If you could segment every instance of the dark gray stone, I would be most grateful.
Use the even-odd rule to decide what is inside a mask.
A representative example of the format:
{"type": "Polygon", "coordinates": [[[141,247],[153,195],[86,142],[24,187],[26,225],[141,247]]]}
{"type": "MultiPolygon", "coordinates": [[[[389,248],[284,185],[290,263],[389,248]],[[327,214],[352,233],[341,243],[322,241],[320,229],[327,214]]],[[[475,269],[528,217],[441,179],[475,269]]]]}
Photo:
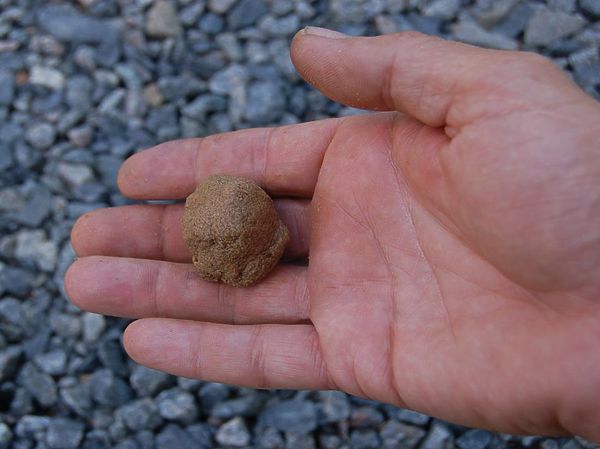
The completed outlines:
{"type": "Polygon", "coordinates": [[[13,73],[7,70],[2,69],[0,72],[0,106],[10,106],[15,96],[16,86],[15,77],[13,73]]]}
{"type": "Polygon", "coordinates": [[[246,417],[251,416],[255,416],[259,411],[264,401],[263,400],[262,396],[256,394],[252,395],[246,396],[217,403],[212,409],[210,415],[222,419],[229,419],[238,416],[242,416],[246,417]]]}
{"type": "Polygon", "coordinates": [[[65,351],[61,349],[57,349],[49,352],[36,355],[34,359],[35,364],[43,371],[48,374],[55,376],[65,374],[67,362],[67,355],[65,351]]]}
{"type": "Polygon", "coordinates": [[[88,384],[76,384],[74,385],[60,388],[59,393],[60,399],[76,414],[83,417],[90,417],[93,407],[89,386],[88,384]]]}
{"type": "Polygon", "coordinates": [[[56,136],[56,131],[55,127],[48,123],[39,123],[33,125],[27,129],[25,136],[27,141],[35,148],[39,150],[45,150],[49,148],[55,142],[56,136]]]}
{"type": "Polygon", "coordinates": [[[209,413],[216,404],[225,400],[229,396],[230,392],[230,387],[224,384],[211,382],[208,382],[201,387],[198,394],[202,407],[205,412],[209,413]]]}
{"type": "Polygon", "coordinates": [[[109,435],[105,431],[101,430],[93,430],[86,433],[84,442],[83,443],[82,449],[108,449],[111,447],[109,435]]]}
{"type": "Polygon", "coordinates": [[[535,11],[533,16],[529,22],[525,31],[524,42],[530,46],[545,46],[557,39],[571,35],[581,29],[586,23],[585,19],[579,15],[551,9],[540,5],[535,11]]]}
{"type": "Polygon", "coordinates": [[[24,208],[16,213],[10,215],[11,218],[21,224],[32,227],[39,227],[48,216],[51,213],[52,197],[48,189],[42,186],[38,186],[33,189],[24,208]]]}
{"type": "Polygon", "coordinates": [[[200,19],[199,24],[199,28],[204,32],[210,34],[216,34],[220,33],[223,29],[225,25],[225,21],[221,16],[211,13],[207,13],[200,19]]]}
{"type": "Polygon", "coordinates": [[[208,449],[214,447],[214,437],[215,429],[211,426],[207,424],[203,423],[196,423],[198,424],[193,424],[187,427],[186,428],[187,433],[192,436],[198,446],[198,449],[208,449]]]}
{"type": "Polygon", "coordinates": [[[13,434],[11,430],[8,426],[8,425],[2,422],[0,422],[0,449],[8,449],[10,445],[13,438],[13,434]]]}
{"type": "Polygon", "coordinates": [[[187,449],[196,447],[196,443],[192,436],[179,426],[174,424],[168,424],[156,437],[156,448],[181,449],[187,449]]]}
{"type": "Polygon", "coordinates": [[[426,431],[421,428],[404,424],[392,419],[386,422],[382,427],[380,431],[380,436],[382,440],[382,449],[411,448],[417,447],[418,444],[422,441],[426,434],[426,431]]]}
{"type": "Polygon", "coordinates": [[[430,422],[430,417],[426,415],[412,410],[406,409],[396,409],[396,413],[392,415],[401,421],[419,426],[425,426],[430,422]]]}
{"type": "Polygon", "coordinates": [[[126,376],[128,372],[127,360],[123,349],[119,340],[112,338],[106,339],[99,344],[98,349],[98,356],[102,364],[116,374],[122,376],[126,376]]]}
{"type": "Polygon", "coordinates": [[[227,447],[242,447],[247,446],[250,442],[251,436],[245,423],[242,418],[236,417],[225,423],[219,428],[215,436],[215,440],[221,445],[227,447]]]}
{"type": "Polygon", "coordinates": [[[252,25],[261,17],[268,12],[268,6],[261,0],[240,0],[230,11],[227,17],[228,26],[234,30],[252,25]]]}
{"type": "Polygon", "coordinates": [[[222,96],[211,94],[206,94],[198,97],[193,101],[182,109],[182,113],[186,116],[201,121],[205,120],[208,113],[227,110],[227,100],[222,96]]]}
{"type": "Polygon", "coordinates": [[[34,438],[39,441],[45,433],[50,423],[50,418],[44,416],[26,415],[21,417],[17,423],[15,430],[16,435],[23,438],[34,438]]]}
{"type": "Polygon", "coordinates": [[[175,36],[181,33],[182,29],[174,4],[168,1],[160,0],[155,2],[148,11],[146,18],[146,31],[149,36],[157,38],[165,38],[171,36],[175,36]]]}
{"type": "Polygon", "coordinates": [[[25,317],[23,310],[22,303],[15,298],[9,297],[0,300],[0,329],[5,336],[11,340],[18,340],[24,336],[26,331],[26,326],[25,317]]]}
{"type": "Polygon", "coordinates": [[[32,363],[27,363],[22,369],[19,375],[19,380],[24,387],[35,399],[42,407],[49,407],[54,405],[57,401],[58,396],[56,384],[52,377],[42,372],[32,363]]]}
{"type": "Polygon", "coordinates": [[[380,448],[381,443],[378,434],[373,430],[354,430],[350,436],[350,447],[353,449],[375,449],[380,448]]]}
{"type": "Polygon", "coordinates": [[[262,425],[282,431],[300,434],[305,434],[313,431],[317,426],[317,410],[315,406],[312,402],[301,400],[288,400],[271,405],[264,409],[259,416],[259,421],[262,425]]]}
{"type": "Polygon", "coordinates": [[[338,391],[324,391],[318,393],[319,402],[318,402],[317,407],[319,419],[319,423],[324,424],[347,420],[346,419],[350,416],[351,411],[351,407],[346,394],[338,391]]]}
{"type": "Polygon", "coordinates": [[[0,351],[0,383],[6,381],[12,377],[15,373],[18,367],[23,352],[20,346],[8,346],[0,351]]]}
{"type": "Polygon", "coordinates": [[[255,435],[255,442],[256,446],[266,449],[280,449],[284,448],[285,444],[284,440],[280,432],[275,429],[271,428],[266,428],[264,429],[258,429],[255,435]]]}
{"type": "Polygon", "coordinates": [[[129,379],[131,385],[139,396],[152,396],[164,388],[170,385],[173,381],[172,376],[163,372],[159,371],[136,364],[132,370],[132,373],[129,379]]]}
{"type": "Polygon", "coordinates": [[[94,372],[90,378],[89,384],[91,393],[93,398],[98,404],[115,407],[125,404],[130,400],[132,395],[129,387],[124,381],[119,378],[109,369],[101,369],[94,372]]]}
{"type": "Polygon", "coordinates": [[[281,85],[280,81],[259,81],[250,84],[248,91],[248,98],[245,113],[245,118],[253,125],[265,125],[273,122],[280,118],[285,110],[286,98],[281,85]]]}
{"type": "Polygon", "coordinates": [[[420,448],[423,449],[453,449],[454,445],[454,439],[451,431],[444,425],[440,423],[434,423],[431,427],[427,436],[423,442],[420,448]]]}
{"type": "Polygon", "coordinates": [[[492,434],[484,430],[477,429],[473,429],[466,432],[459,437],[456,441],[456,445],[461,449],[486,449],[489,445],[492,440],[492,434]]]}
{"type": "Polygon", "coordinates": [[[88,76],[79,75],[68,79],[66,85],[67,86],[66,93],[66,100],[68,105],[78,111],[87,111],[93,105],[93,92],[94,86],[93,82],[88,76]]]}
{"type": "Polygon", "coordinates": [[[191,393],[173,387],[172,389],[163,391],[158,395],[156,400],[160,414],[163,418],[188,424],[194,421],[198,414],[198,409],[194,397],[191,393]]]}
{"type": "Polygon", "coordinates": [[[376,409],[371,407],[360,407],[351,412],[350,418],[350,424],[352,427],[363,428],[376,427],[383,423],[384,417],[382,413],[376,409]]]}
{"type": "Polygon", "coordinates": [[[80,422],[69,419],[59,418],[53,418],[48,427],[46,437],[46,443],[50,449],[73,449],[78,448],[83,437],[84,425],[80,422]]]}
{"type": "Polygon", "coordinates": [[[147,430],[152,430],[159,426],[162,422],[157,406],[150,398],[146,398],[134,401],[133,401],[123,406],[116,412],[116,416],[120,418],[130,430],[134,431],[147,430]]]}
{"type": "Polygon", "coordinates": [[[115,446],[114,445],[114,449],[145,449],[140,446],[139,442],[132,438],[128,438],[120,442],[115,446]]]}
{"type": "Polygon", "coordinates": [[[596,19],[600,19],[600,2],[597,0],[579,0],[579,5],[582,10],[596,19]]]}
{"type": "Polygon", "coordinates": [[[62,41],[76,43],[98,43],[110,40],[114,40],[117,36],[117,30],[106,21],[84,15],[80,13],[73,7],[66,5],[51,5],[40,8],[37,14],[37,23],[39,27],[62,41]]]}
{"type": "Polygon", "coordinates": [[[310,434],[305,434],[287,433],[286,436],[285,449],[316,449],[314,437],[310,434]]]}

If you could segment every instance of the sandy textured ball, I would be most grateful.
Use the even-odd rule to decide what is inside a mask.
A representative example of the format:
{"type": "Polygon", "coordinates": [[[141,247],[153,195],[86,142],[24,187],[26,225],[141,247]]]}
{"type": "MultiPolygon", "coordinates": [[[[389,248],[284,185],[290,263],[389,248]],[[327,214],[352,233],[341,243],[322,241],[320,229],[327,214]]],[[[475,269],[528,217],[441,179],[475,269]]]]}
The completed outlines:
{"type": "Polygon", "coordinates": [[[258,185],[248,179],[223,175],[214,175],[209,177],[196,188],[195,192],[187,197],[182,223],[184,239],[191,252],[194,265],[202,278],[211,281],[220,281],[233,286],[249,286],[259,281],[273,269],[282,255],[289,240],[289,234],[287,228],[279,218],[271,199],[258,185]]]}

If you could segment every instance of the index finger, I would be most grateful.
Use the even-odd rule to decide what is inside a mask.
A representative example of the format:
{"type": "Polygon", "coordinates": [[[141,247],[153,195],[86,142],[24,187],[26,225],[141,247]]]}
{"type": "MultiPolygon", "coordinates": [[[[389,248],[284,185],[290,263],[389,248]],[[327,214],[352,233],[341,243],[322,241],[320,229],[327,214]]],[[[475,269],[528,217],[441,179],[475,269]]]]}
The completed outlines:
{"type": "Polygon", "coordinates": [[[271,194],[308,198],[312,195],[324,153],[342,119],[329,119],[309,123],[271,128],[249,129],[200,138],[168,142],[136,154],[124,162],[118,177],[118,185],[124,195],[136,199],[178,199],[188,196],[204,178],[212,174],[227,174],[251,178],[271,194]]]}

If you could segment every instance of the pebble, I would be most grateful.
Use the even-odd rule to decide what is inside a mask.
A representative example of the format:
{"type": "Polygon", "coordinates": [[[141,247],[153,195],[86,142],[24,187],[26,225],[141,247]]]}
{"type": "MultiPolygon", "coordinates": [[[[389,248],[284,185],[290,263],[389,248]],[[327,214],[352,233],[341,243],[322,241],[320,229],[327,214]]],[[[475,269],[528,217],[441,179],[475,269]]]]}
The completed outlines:
{"type": "Polygon", "coordinates": [[[164,38],[180,34],[182,30],[178,15],[173,3],[167,1],[159,0],[153,4],[153,5],[148,11],[146,19],[146,31],[149,36],[156,38],[164,38]]]}
{"type": "Polygon", "coordinates": [[[63,162],[57,164],[56,171],[60,178],[67,183],[70,188],[75,188],[83,184],[91,182],[94,180],[94,174],[92,170],[89,166],[82,164],[75,164],[63,162]]]}
{"type": "Polygon", "coordinates": [[[250,84],[248,91],[248,98],[244,115],[248,122],[253,125],[260,126],[275,121],[280,118],[285,108],[285,97],[280,83],[275,81],[258,81],[250,84]]]}
{"type": "Polygon", "coordinates": [[[236,417],[223,424],[218,430],[215,436],[216,441],[221,445],[227,447],[246,447],[250,442],[251,436],[245,423],[242,418],[236,417]]]}
{"type": "Polygon", "coordinates": [[[256,415],[262,406],[264,401],[260,395],[250,395],[238,398],[216,403],[210,412],[211,416],[222,419],[229,419],[236,416],[240,416],[247,417],[256,415]]]}
{"type": "Polygon", "coordinates": [[[7,424],[3,422],[0,422],[0,449],[9,449],[11,442],[13,438],[13,434],[11,430],[7,424]]]}
{"type": "Polygon", "coordinates": [[[27,415],[21,417],[17,423],[15,430],[18,437],[25,438],[33,438],[37,440],[41,440],[50,424],[50,418],[45,416],[27,415]]]}
{"type": "Polygon", "coordinates": [[[132,396],[129,386],[121,379],[115,376],[111,370],[105,369],[99,369],[92,374],[89,383],[92,397],[98,404],[107,406],[116,407],[124,404],[128,402],[132,396]]]}
{"type": "Polygon", "coordinates": [[[84,425],[80,422],[74,420],[61,418],[53,418],[50,422],[47,430],[46,439],[46,443],[50,449],[77,449],[83,437],[84,425]]]}
{"type": "Polygon", "coordinates": [[[407,425],[392,419],[386,422],[381,428],[380,432],[380,436],[382,440],[382,449],[393,449],[399,447],[406,447],[410,448],[417,447],[426,435],[426,431],[419,427],[407,425]]]}
{"type": "Polygon", "coordinates": [[[229,12],[227,18],[228,26],[233,30],[253,25],[257,20],[268,12],[268,6],[261,0],[240,0],[229,12]]]}
{"type": "Polygon", "coordinates": [[[85,312],[82,316],[83,337],[85,342],[92,343],[97,341],[103,333],[106,327],[106,320],[103,315],[95,314],[96,313],[85,312]]]}
{"type": "Polygon", "coordinates": [[[29,127],[26,132],[25,137],[27,141],[35,148],[39,150],[45,150],[49,148],[55,142],[56,138],[56,132],[55,127],[48,123],[38,123],[29,127]]]}
{"type": "Polygon", "coordinates": [[[90,392],[89,384],[82,384],[81,383],[70,386],[61,387],[59,391],[59,397],[73,412],[82,417],[89,417],[93,409],[93,405],[90,392]]]}
{"type": "Polygon", "coordinates": [[[7,292],[21,298],[26,298],[32,290],[35,278],[34,274],[30,271],[24,268],[18,267],[10,267],[10,266],[3,269],[0,273],[0,284],[2,284],[7,292]]]}
{"type": "Polygon", "coordinates": [[[156,400],[160,414],[163,418],[170,420],[188,424],[194,421],[198,415],[198,409],[194,397],[191,393],[175,388],[163,391],[158,395],[156,400]]]}
{"type": "Polygon", "coordinates": [[[463,20],[453,26],[452,31],[456,39],[468,43],[484,47],[505,50],[514,50],[518,49],[519,45],[513,38],[504,36],[496,33],[485,30],[474,21],[470,20],[463,20]]]}
{"type": "Polygon", "coordinates": [[[67,359],[67,355],[65,351],[61,349],[57,349],[46,353],[41,353],[35,356],[34,359],[35,364],[43,371],[48,374],[54,376],[58,376],[66,373],[67,359]]]}
{"type": "Polygon", "coordinates": [[[52,272],[56,266],[58,254],[58,249],[55,242],[47,237],[45,231],[41,230],[23,230],[18,233],[16,239],[15,258],[23,264],[30,266],[34,266],[43,271],[52,272]]]}
{"type": "Polygon", "coordinates": [[[41,7],[38,11],[37,16],[37,22],[38,26],[55,37],[64,42],[80,43],[100,43],[115,37],[116,30],[107,21],[95,18],[80,13],[70,5],[60,4],[41,7]]]}
{"type": "Polygon", "coordinates": [[[209,10],[217,14],[224,14],[235,4],[237,0],[208,0],[208,6],[209,10]]]}
{"type": "Polygon", "coordinates": [[[181,449],[188,449],[196,447],[198,443],[193,439],[191,435],[179,426],[174,424],[167,424],[164,428],[156,437],[156,448],[181,449]]]}
{"type": "Polygon", "coordinates": [[[126,376],[129,372],[127,360],[119,340],[115,338],[107,338],[100,342],[97,351],[98,357],[103,366],[109,369],[119,376],[126,376]]]}
{"type": "Polygon", "coordinates": [[[166,373],[142,366],[143,365],[135,365],[132,370],[129,380],[132,387],[140,397],[147,396],[152,396],[172,383],[172,377],[166,373]]]}
{"type": "Polygon", "coordinates": [[[229,396],[230,392],[230,387],[226,385],[220,383],[208,382],[202,386],[199,390],[198,394],[202,407],[205,412],[209,413],[215,405],[224,400],[229,396]]]}
{"type": "Polygon", "coordinates": [[[11,215],[12,218],[19,223],[31,227],[39,227],[50,214],[51,213],[52,197],[48,189],[43,186],[39,185],[34,187],[28,197],[27,201],[22,209],[11,215]]]}
{"type": "Polygon", "coordinates": [[[456,441],[456,446],[461,449],[486,449],[490,444],[492,440],[492,434],[484,430],[477,429],[473,429],[466,432],[459,437],[456,441]]]}
{"type": "Polygon", "coordinates": [[[153,430],[162,424],[162,420],[158,408],[152,399],[148,398],[144,398],[128,403],[117,410],[116,416],[120,418],[130,430],[134,431],[147,430],[153,430]]]}
{"type": "Polygon", "coordinates": [[[22,369],[19,375],[19,379],[24,387],[42,407],[50,407],[56,403],[58,397],[56,384],[52,377],[41,371],[32,363],[27,363],[22,369]]]}
{"type": "Polygon", "coordinates": [[[262,425],[283,431],[300,434],[305,434],[313,431],[317,426],[317,410],[314,403],[308,401],[288,400],[267,406],[259,415],[259,421],[262,425]]]}
{"type": "Polygon", "coordinates": [[[586,13],[597,19],[600,19],[600,2],[597,0],[579,0],[579,5],[582,10],[586,13]]]}
{"type": "Polygon", "coordinates": [[[425,439],[419,449],[453,449],[454,445],[454,441],[453,436],[450,430],[445,426],[439,423],[434,423],[431,428],[425,439]]]}
{"type": "Polygon", "coordinates": [[[353,430],[350,436],[350,445],[352,449],[376,449],[380,448],[381,444],[378,434],[373,430],[353,430]]]}
{"type": "Polygon", "coordinates": [[[377,427],[384,421],[384,417],[382,413],[375,408],[364,406],[366,407],[360,407],[353,410],[350,416],[350,426],[358,428],[377,427]]]}
{"type": "Polygon", "coordinates": [[[14,99],[16,90],[16,85],[15,78],[14,74],[7,70],[0,69],[0,106],[9,106],[14,99]]]}
{"type": "Polygon", "coordinates": [[[585,19],[579,15],[566,13],[558,10],[553,10],[544,6],[540,6],[535,11],[525,30],[524,43],[529,46],[542,46],[547,45],[558,39],[571,35],[581,29],[586,23],[585,19]]]}
{"type": "Polygon", "coordinates": [[[0,382],[5,382],[9,380],[14,374],[17,370],[19,362],[22,356],[22,349],[18,346],[9,346],[0,350],[0,382]]]}
{"type": "Polygon", "coordinates": [[[320,424],[326,424],[341,421],[345,421],[350,415],[351,410],[349,401],[348,400],[348,396],[340,391],[320,391],[318,394],[319,401],[317,404],[317,410],[320,424]]]}
{"type": "Polygon", "coordinates": [[[56,69],[50,67],[38,66],[33,66],[30,71],[29,80],[32,84],[46,87],[57,90],[62,89],[65,85],[65,77],[62,72],[56,69]]]}

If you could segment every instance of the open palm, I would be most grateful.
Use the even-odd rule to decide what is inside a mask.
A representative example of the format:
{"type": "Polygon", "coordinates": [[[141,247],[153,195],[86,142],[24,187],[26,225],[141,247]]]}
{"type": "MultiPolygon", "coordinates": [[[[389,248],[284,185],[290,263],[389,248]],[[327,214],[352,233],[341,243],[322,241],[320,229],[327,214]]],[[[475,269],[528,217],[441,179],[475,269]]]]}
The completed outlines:
{"type": "Polygon", "coordinates": [[[138,362],[179,375],[259,387],[336,389],[412,408],[462,423],[521,433],[574,432],[597,439],[600,356],[594,349],[600,337],[600,206],[597,180],[600,175],[598,105],[575,88],[558,70],[532,56],[483,50],[411,34],[368,39],[333,39],[302,32],[295,40],[292,54],[301,74],[329,96],[347,104],[371,109],[397,111],[270,129],[251,130],[165,144],[132,157],[120,171],[120,187],[126,195],[141,199],[185,198],[207,174],[222,173],[252,177],[275,197],[275,204],[292,235],[288,258],[310,257],[308,267],[282,264],[261,284],[244,290],[202,281],[195,274],[179,230],[182,206],[134,206],[98,211],[82,217],[73,230],[73,245],[81,257],[68,272],[66,285],[73,300],[84,309],[140,319],[126,330],[125,347],[138,362]],[[516,74],[518,81],[507,86],[506,80],[516,74]]]}

